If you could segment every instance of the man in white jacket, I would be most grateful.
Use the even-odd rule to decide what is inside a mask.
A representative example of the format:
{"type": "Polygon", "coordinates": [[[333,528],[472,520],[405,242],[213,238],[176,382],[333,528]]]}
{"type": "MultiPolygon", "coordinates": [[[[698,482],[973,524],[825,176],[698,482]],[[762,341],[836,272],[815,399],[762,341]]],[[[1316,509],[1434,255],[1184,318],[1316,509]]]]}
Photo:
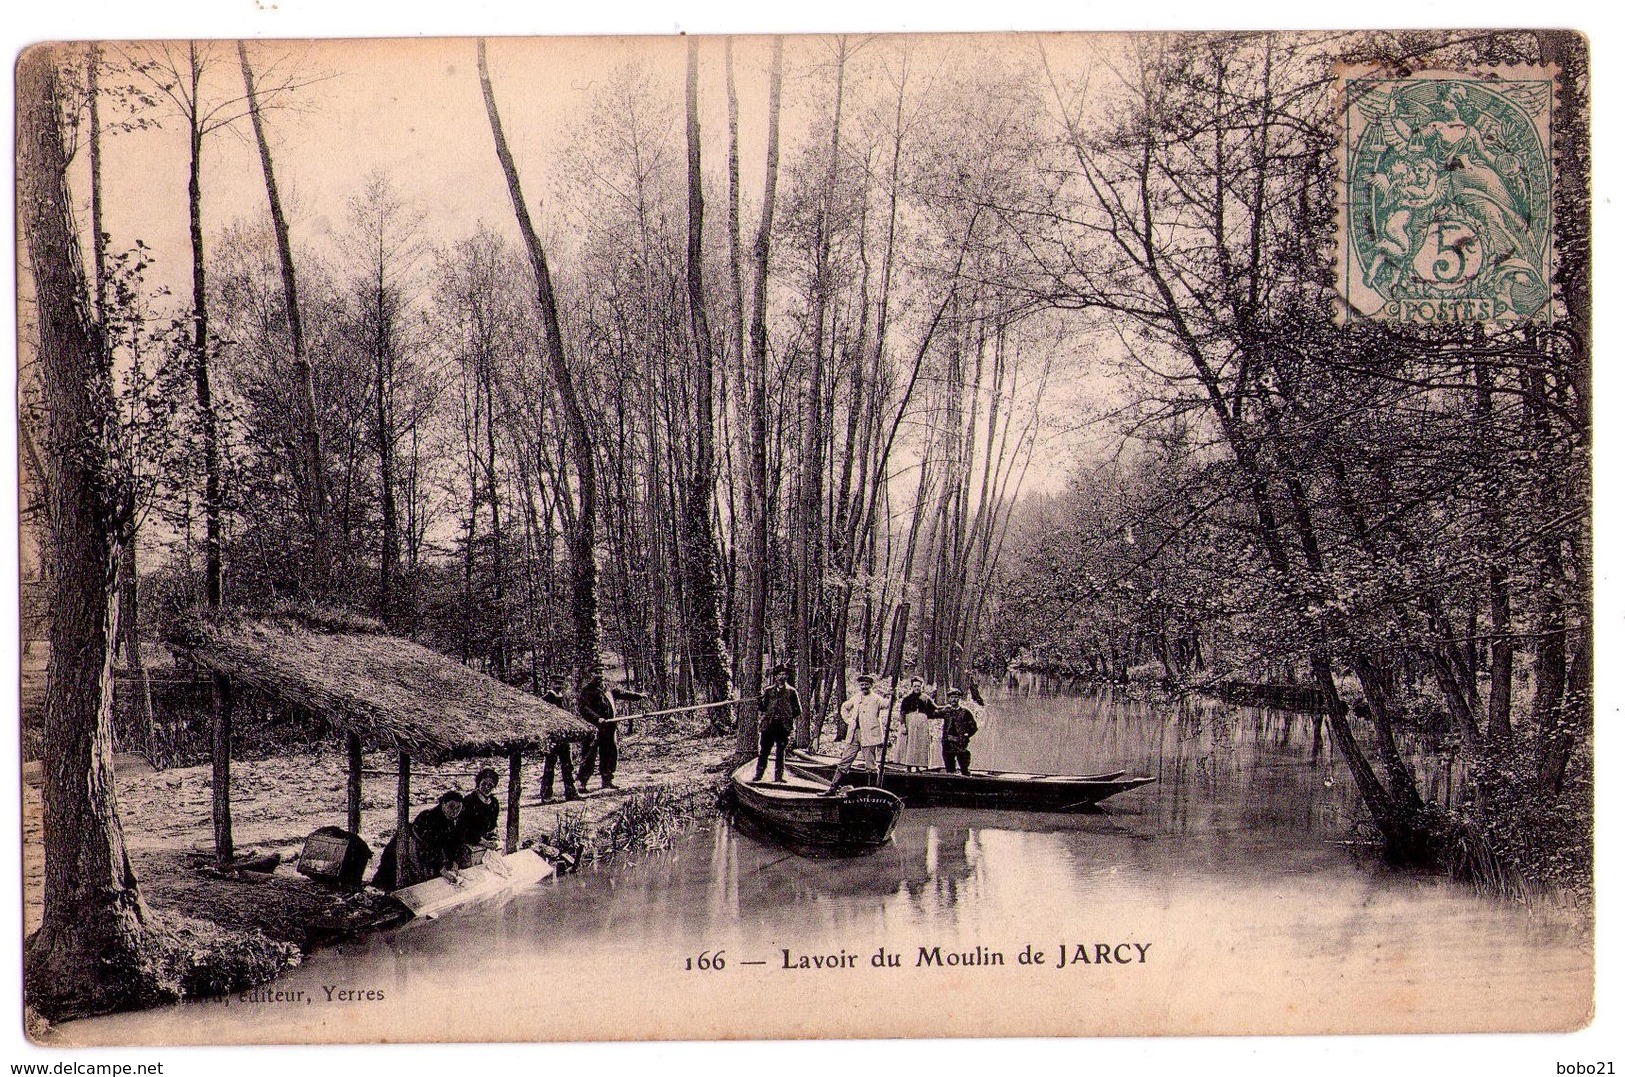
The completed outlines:
{"type": "Polygon", "coordinates": [[[878,775],[880,750],[887,740],[887,716],[891,702],[890,698],[874,691],[874,677],[864,673],[857,678],[858,692],[842,703],[841,715],[850,732],[831,783],[824,795],[831,796],[836,795],[839,783],[861,754],[870,770],[878,775]]]}

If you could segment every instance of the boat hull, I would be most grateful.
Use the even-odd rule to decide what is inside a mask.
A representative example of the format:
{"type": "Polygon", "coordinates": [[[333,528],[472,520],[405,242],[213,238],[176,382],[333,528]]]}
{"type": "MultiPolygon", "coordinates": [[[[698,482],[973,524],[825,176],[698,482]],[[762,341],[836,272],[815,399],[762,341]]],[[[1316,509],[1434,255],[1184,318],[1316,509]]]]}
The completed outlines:
{"type": "Polygon", "coordinates": [[[861,852],[881,846],[890,839],[904,805],[898,796],[884,790],[869,788],[844,788],[834,797],[820,796],[824,786],[808,780],[793,780],[783,784],[751,782],[754,763],[743,766],[731,778],[735,808],[748,815],[758,828],[793,845],[838,852],[861,852]]]}
{"type": "MultiPolygon", "coordinates": [[[[1152,783],[1157,779],[1114,772],[1096,775],[1045,775],[1002,772],[974,772],[970,775],[952,774],[940,770],[912,771],[887,767],[884,778],[884,789],[897,795],[909,807],[943,806],[1043,812],[1069,812],[1093,810],[1104,799],[1152,783]]],[[[833,776],[836,761],[832,757],[796,752],[791,757],[793,765],[810,779],[827,781],[833,776]]],[[[842,785],[873,786],[874,776],[868,769],[856,768],[843,777],[842,785]]]]}

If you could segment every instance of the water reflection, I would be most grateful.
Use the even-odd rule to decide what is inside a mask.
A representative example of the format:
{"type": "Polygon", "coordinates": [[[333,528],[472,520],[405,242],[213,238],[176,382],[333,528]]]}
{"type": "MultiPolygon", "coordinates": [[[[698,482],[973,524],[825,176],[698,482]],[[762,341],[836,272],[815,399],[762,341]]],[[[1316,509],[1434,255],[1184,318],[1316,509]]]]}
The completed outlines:
{"type": "MultiPolygon", "coordinates": [[[[1148,943],[1155,957],[1105,996],[1107,980],[1062,980],[1068,972],[1000,969],[987,984],[999,1006],[969,1008],[952,1031],[975,1036],[1014,1026],[1032,1032],[1353,1031],[1540,1027],[1583,1015],[1592,982],[1588,920],[1540,915],[1480,897],[1443,879],[1391,872],[1343,842],[1359,819],[1355,791],[1341,777],[1311,717],[1193,702],[1162,707],[1105,692],[1073,697],[995,698],[973,748],[978,766],[1069,773],[1122,769],[1157,776],[1159,783],[1111,799],[1098,814],[1056,815],[932,808],[906,810],[891,844],[864,858],[809,860],[716,819],[652,859],[604,866],[315,956],[278,986],[314,990],[338,980],[386,989],[390,1003],[342,1015],[201,1003],[63,1026],[71,1042],[302,1042],[328,1028],[343,1039],[544,1039],[562,1036],[805,1035],[807,1016],[852,1035],[943,1033],[918,1002],[934,973],[909,968],[921,946],[963,951],[1091,941],[1148,943]],[[855,1010],[848,981],[801,977],[782,966],[797,953],[870,955],[882,949],[908,956],[894,979],[864,983],[877,1005],[855,1010]],[[594,1024],[599,1003],[632,985],[648,1004],[623,1009],[612,1027],[594,1024]],[[436,1025],[442,1002],[496,994],[489,1011],[436,1025]],[[725,948],[732,971],[697,983],[685,960],[725,948]]],[[[1438,796],[1450,789],[1448,768],[1424,772],[1438,796]]]]}

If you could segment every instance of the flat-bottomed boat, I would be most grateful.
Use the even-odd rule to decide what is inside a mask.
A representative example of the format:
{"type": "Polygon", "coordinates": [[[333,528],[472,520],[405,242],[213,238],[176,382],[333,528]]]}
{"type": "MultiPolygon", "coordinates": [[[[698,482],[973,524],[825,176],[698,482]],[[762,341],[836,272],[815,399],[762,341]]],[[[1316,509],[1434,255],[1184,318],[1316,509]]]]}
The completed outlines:
{"type": "MultiPolygon", "coordinates": [[[[1156,778],[1130,775],[1122,770],[1088,775],[1056,775],[1014,772],[973,770],[969,775],[951,774],[944,770],[909,770],[887,764],[882,788],[897,795],[909,807],[942,806],[1049,812],[1087,811],[1104,799],[1154,782],[1156,778]]],[[[786,760],[802,777],[827,783],[833,776],[837,762],[835,757],[794,750],[786,760]]],[[[874,786],[874,774],[865,768],[854,768],[843,777],[843,786],[874,786]]]]}
{"type": "Polygon", "coordinates": [[[755,761],[750,761],[737,768],[730,777],[735,806],[767,833],[796,845],[838,852],[860,852],[878,847],[889,840],[904,805],[897,795],[880,789],[842,787],[832,796],[824,795],[827,785],[805,774],[790,773],[784,782],[754,781],[755,761]]]}

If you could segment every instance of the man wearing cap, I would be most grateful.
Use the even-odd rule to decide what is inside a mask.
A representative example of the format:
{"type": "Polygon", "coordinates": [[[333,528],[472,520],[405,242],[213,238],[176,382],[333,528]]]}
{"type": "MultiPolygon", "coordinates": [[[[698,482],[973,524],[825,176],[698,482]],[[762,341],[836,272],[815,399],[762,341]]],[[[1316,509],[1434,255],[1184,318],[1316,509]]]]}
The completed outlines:
{"type": "Polygon", "coordinates": [[[942,741],[942,751],[944,766],[949,773],[959,772],[968,775],[970,759],[968,744],[971,737],[977,732],[978,724],[974,716],[963,704],[963,692],[956,688],[948,692],[948,704],[938,710],[937,716],[943,720],[942,741]]]}
{"type": "Polygon", "coordinates": [[[597,735],[586,745],[576,776],[577,785],[585,792],[596,763],[603,790],[618,789],[613,780],[618,763],[616,700],[639,701],[647,698],[645,694],[617,686],[610,688],[602,674],[593,674],[579,695],[578,710],[580,715],[596,727],[597,735]]]}
{"type": "Polygon", "coordinates": [[[841,780],[861,754],[870,770],[878,775],[880,749],[887,739],[887,714],[890,703],[890,698],[873,691],[874,677],[864,673],[857,678],[858,692],[842,703],[841,714],[850,731],[831,783],[824,795],[834,796],[841,780]]]}
{"type": "Polygon", "coordinates": [[[784,783],[784,755],[795,720],[803,712],[796,689],[787,682],[790,666],[780,664],[772,669],[773,683],[761,695],[758,709],[760,746],[754,781],[760,782],[764,777],[770,752],[775,754],[775,783],[784,783]]]}
{"type": "MultiPolygon", "coordinates": [[[[575,801],[581,799],[576,786],[569,741],[560,739],[553,742],[544,762],[541,790],[541,797],[544,803],[552,800],[555,774],[562,776],[565,801],[575,801]]],[[[567,678],[561,674],[551,679],[549,690],[542,697],[544,701],[566,711],[570,710],[567,678]]]]}

